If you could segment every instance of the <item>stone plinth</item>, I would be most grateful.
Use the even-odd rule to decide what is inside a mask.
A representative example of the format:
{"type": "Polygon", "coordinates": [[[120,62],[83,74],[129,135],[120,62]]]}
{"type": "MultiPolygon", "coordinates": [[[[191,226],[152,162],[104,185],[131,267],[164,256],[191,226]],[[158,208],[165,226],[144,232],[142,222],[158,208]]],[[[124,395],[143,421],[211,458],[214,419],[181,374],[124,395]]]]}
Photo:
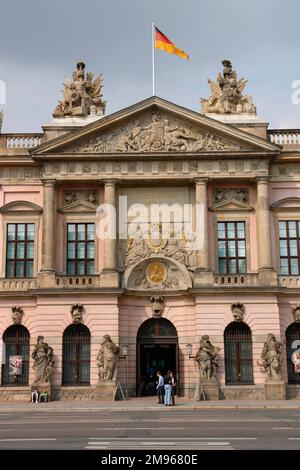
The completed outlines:
{"type": "Polygon", "coordinates": [[[284,382],[282,381],[270,381],[265,383],[265,399],[268,400],[285,400],[286,398],[286,387],[284,382]]]}
{"type": "Polygon", "coordinates": [[[95,399],[98,400],[106,400],[111,401],[116,399],[117,391],[117,382],[115,381],[112,381],[108,382],[99,382],[96,387],[95,390],[95,399]]]}
{"type": "Polygon", "coordinates": [[[31,389],[32,390],[36,389],[38,392],[40,394],[44,392],[47,392],[49,402],[52,398],[52,387],[50,382],[40,382],[32,384],[31,389]]]}
{"type": "Polygon", "coordinates": [[[118,288],[119,286],[119,276],[118,272],[114,271],[107,271],[103,270],[100,276],[100,287],[103,288],[118,288]]]}
{"type": "Polygon", "coordinates": [[[214,281],[213,273],[211,271],[207,271],[196,269],[194,275],[194,286],[195,288],[199,287],[208,286],[212,286],[214,281]]]}
{"type": "Polygon", "coordinates": [[[219,400],[220,398],[219,387],[217,383],[217,382],[212,381],[208,381],[206,382],[202,382],[201,384],[199,383],[196,389],[195,396],[195,400],[199,401],[202,400],[219,400]]]}

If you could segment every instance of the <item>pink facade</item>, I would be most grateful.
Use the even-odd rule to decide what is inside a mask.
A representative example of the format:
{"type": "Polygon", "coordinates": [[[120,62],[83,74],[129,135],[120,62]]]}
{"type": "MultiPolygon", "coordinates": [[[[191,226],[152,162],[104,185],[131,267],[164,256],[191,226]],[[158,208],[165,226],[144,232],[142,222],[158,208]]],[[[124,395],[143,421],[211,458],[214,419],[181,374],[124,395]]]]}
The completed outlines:
{"type": "MultiPolygon", "coordinates": [[[[98,382],[97,356],[103,336],[107,334],[119,345],[128,345],[128,357],[118,359],[118,379],[131,395],[152,393],[149,368],[173,367],[177,370],[179,394],[192,397],[199,379],[198,365],[187,352],[187,345],[192,344],[192,357],[197,353],[201,336],[208,335],[212,345],[220,348],[217,378],[221,398],[230,399],[244,398],[265,399],[266,373],[259,364],[267,335],[272,332],[283,346],[282,380],[286,386],[286,398],[300,398],[300,378],[287,373],[291,359],[286,353],[286,329],[294,323],[300,339],[300,328],[292,310],[300,305],[300,144],[276,145],[270,135],[280,135],[281,130],[265,131],[265,138],[257,137],[257,127],[231,126],[153,97],[132,107],[69,131],[62,122],[58,138],[53,136],[53,126],[45,126],[40,145],[32,149],[6,146],[13,135],[0,134],[0,227],[0,335],[2,342],[2,359],[0,400],[27,400],[34,373],[31,355],[38,336],[43,336],[54,351],[54,367],[52,386],[54,399],[91,399],[98,382]],[[68,255],[69,226],[96,224],[96,209],[99,204],[109,201],[119,209],[119,195],[128,195],[128,199],[149,206],[155,192],[161,199],[161,203],[179,200],[193,205],[193,211],[200,204],[207,218],[201,225],[204,243],[195,254],[195,263],[191,266],[165,248],[153,249],[130,265],[127,257],[131,247],[129,238],[122,246],[121,241],[94,239],[93,271],[83,273],[70,271],[74,259],[68,255]],[[115,134],[122,131],[124,124],[153,112],[164,117],[168,115],[198,129],[208,131],[224,141],[240,145],[241,150],[231,150],[230,146],[203,150],[193,154],[182,151],[150,151],[146,153],[135,151],[102,152],[84,149],[96,137],[100,137],[113,129],[115,134]],[[82,323],[90,332],[87,366],[88,379],[81,382],[76,373],[64,383],[63,369],[67,367],[63,349],[64,333],[72,323],[71,306],[80,303],[84,308],[82,323]],[[17,305],[24,312],[21,322],[29,334],[29,370],[23,381],[10,379],[7,367],[8,329],[14,326],[11,309],[17,305]],[[22,266],[22,259],[15,256],[15,265],[9,264],[8,243],[8,225],[14,228],[19,224],[34,224],[32,273],[29,277],[8,271],[8,266],[22,266]],[[234,322],[232,304],[243,304],[244,312],[242,323],[248,327],[252,345],[243,364],[243,351],[228,352],[230,347],[237,348],[237,339],[226,348],[224,335],[226,328],[234,322]],[[228,252],[224,259],[224,271],[218,244],[222,222],[242,224],[244,232],[240,242],[245,244],[245,254],[240,255],[240,261],[228,252]],[[139,281],[138,273],[148,272],[155,262],[178,275],[172,284],[168,276],[164,282],[139,281]],[[158,328],[149,338],[139,335],[140,328],[151,318],[154,326],[164,319],[176,328],[176,336],[165,334],[158,328]],[[287,243],[292,243],[286,255],[280,246],[279,222],[295,222],[299,224],[299,234],[289,233],[287,243]],[[163,307],[161,319],[154,318],[150,298],[156,295],[162,297],[163,307]],[[242,266],[240,270],[228,269],[232,260],[242,266]],[[244,190],[242,199],[237,196],[244,190]]],[[[12,336],[11,344],[16,344],[16,338],[12,336]]]]}

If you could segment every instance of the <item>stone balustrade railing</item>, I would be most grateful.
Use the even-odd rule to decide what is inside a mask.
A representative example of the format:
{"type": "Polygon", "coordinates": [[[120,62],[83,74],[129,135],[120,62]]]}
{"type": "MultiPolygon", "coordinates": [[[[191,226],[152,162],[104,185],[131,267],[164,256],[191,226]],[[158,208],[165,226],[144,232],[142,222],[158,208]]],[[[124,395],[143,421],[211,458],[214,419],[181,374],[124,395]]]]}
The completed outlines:
{"type": "Polygon", "coordinates": [[[286,276],[280,275],[282,276],[278,276],[279,285],[282,287],[293,288],[300,288],[300,276],[286,276]]]}
{"type": "Polygon", "coordinates": [[[235,286],[258,286],[259,284],[258,278],[258,274],[254,273],[250,273],[246,274],[214,274],[214,286],[226,287],[235,286]]]}
{"type": "Polygon", "coordinates": [[[267,131],[268,139],[273,143],[278,144],[283,146],[298,145],[300,148],[300,129],[272,129],[274,130],[269,130],[267,131]]]}
{"type": "Polygon", "coordinates": [[[59,275],[61,276],[56,276],[55,281],[57,289],[58,288],[82,288],[95,287],[99,287],[99,276],[97,275],[83,276],[75,276],[59,275]]]}
{"type": "Polygon", "coordinates": [[[20,278],[13,278],[11,279],[0,279],[0,290],[3,291],[11,291],[24,290],[35,289],[38,287],[38,283],[36,278],[26,278],[28,279],[20,278]]]}
{"type": "Polygon", "coordinates": [[[35,134],[27,134],[29,135],[23,134],[25,135],[11,135],[6,137],[6,147],[9,148],[22,148],[26,149],[29,148],[33,148],[41,144],[41,135],[35,134]]]}

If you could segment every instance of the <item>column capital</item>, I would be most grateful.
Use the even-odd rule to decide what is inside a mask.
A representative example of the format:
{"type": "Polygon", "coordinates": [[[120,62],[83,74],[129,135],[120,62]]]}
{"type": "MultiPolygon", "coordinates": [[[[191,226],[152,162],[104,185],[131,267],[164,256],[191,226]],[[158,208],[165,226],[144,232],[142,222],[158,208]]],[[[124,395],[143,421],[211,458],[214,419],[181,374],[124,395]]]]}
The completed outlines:
{"type": "Polygon", "coordinates": [[[257,184],[260,183],[268,183],[270,181],[270,177],[268,176],[257,176],[255,179],[255,180],[257,184]]]}
{"type": "Polygon", "coordinates": [[[48,179],[42,178],[41,181],[44,187],[45,186],[55,186],[57,181],[54,179],[48,179]]]}
{"type": "Polygon", "coordinates": [[[102,180],[102,181],[105,187],[106,186],[116,186],[118,184],[119,180],[117,179],[106,179],[102,180]]]}
{"type": "Polygon", "coordinates": [[[209,178],[207,177],[195,177],[194,179],[193,177],[193,181],[196,185],[199,184],[207,184],[209,180],[209,178]]]}

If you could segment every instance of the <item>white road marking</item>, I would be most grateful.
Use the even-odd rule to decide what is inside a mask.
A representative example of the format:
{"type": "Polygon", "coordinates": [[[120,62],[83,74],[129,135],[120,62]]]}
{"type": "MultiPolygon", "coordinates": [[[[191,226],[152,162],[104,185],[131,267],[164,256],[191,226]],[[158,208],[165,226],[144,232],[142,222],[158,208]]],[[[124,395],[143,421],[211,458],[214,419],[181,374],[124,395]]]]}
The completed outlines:
{"type": "Polygon", "coordinates": [[[55,441],[58,439],[54,438],[12,438],[8,439],[0,439],[1,442],[6,442],[23,441],[55,441]]]}
{"type": "Polygon", "coordinates": [[[276,427],[271,429],[275,430],[291,430],[294,428],[288,427],[276,427]]]}
{"type": "MultiPolygon", "coordinates": [[[[220,440],[224,440],[224,437],[177,437],[172,438],[173,440],[182,441],[189,441],[194,440],[192,441],[198,440],[202,441],[209,440],[207,441],[220,440]]],[[[142,440],[146,438],[144,437],[133,437],[135,438],[129,437],[110,437],[109,439],[112,441],[117,441],[115,440],[122,441],[126,441],[127,440],[131,441],[142,440]]],[[[227,435],[226,439],[230,441],[233,440],[257,440],[257,438],[255,437],[228,437],[227,435]]],[[[150,437],[146,439],[149,441],[160,440],[164,441],[170,438],[160,437],[150,437]]],[[[101,437],[91,437],[88,439],[97,441],[101,437]]]]}
{"type": "Polygon", "coordinates": [[[290,440],[300,440],[300,436],[299,438],[293,437],[295,438],[291,437],[293,438],[287,438],[290,440]]]}
{"type": "Polygon", "coordinates": [[[181,427],[115,427],[113,428],[97,428],[97,430],[102,431],[108,431],[129,430],[183,430],[187,428],[181,427]]]}

